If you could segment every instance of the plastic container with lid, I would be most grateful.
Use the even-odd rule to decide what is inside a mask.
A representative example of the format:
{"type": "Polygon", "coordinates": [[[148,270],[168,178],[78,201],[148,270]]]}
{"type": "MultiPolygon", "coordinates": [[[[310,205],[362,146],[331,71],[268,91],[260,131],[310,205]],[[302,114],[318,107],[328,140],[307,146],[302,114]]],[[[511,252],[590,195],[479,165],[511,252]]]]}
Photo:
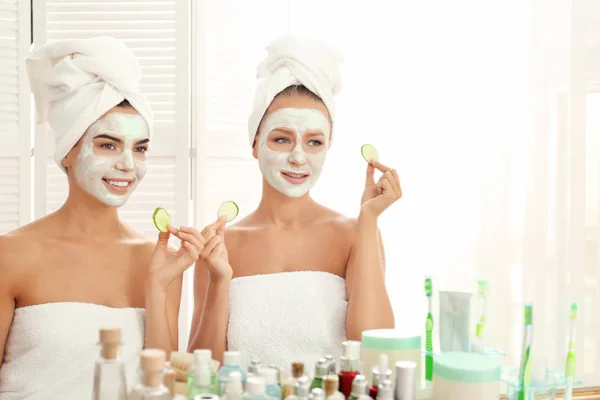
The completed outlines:
{"type": "Polygon", "coordinates": [[[247,372],[242,366],[242,356],[241,352],[235,351],[225,351],[223,359],[223,366],[219,369],[218,374],[218,382],[219,386],[218,391],[221,396],[225,393],[227,383],[228,379],[230,373],[234,371],[240,371],[242,378],[242,384],[246,383],[247,376],[247,372]]]}
{"type": "Polygon", "coordinates": [[[270,400],[271,398],[266,395],[266,382],[264,378],[260,376],[252,376],[247,379],[246,386],[246,392],[243,399],[254,400],[270,400]]]}
{"type": "Polygon", "coordinates": [[[450,353],[443,353],[435,357],[432,400],[461,400],[466,399],[489,400],[497,400],[500,394],[499,382],[501,377],[500,359],[497,357],[474,353],[460,352],[452,352],[450,353]]]}
{"type": "Polygon", "coordinates": [[[262,367],[257,370],[257,375],[263,377],[265,380],[266,387],[265,392],[267,395],[275,399],[281,399],[282,395],[282,391],[278,381],[279,371],[278,369],[270,367],[262,367]]]}
{"type": "MultiPolygon", "coordinates": [[[[362,335],[362,358],[365,371],[371,371],[372,368],[378,366],[381,353],[386,354],[388,358],[388,365],[393,366],[399,361],[411,361],[416,363],[417,381],[419,384],[422,378],[421,367],[421,358],[422,360],[421,345],[422,341],[420,335],[408,335],[398,330],[390,329],[379,329],[375,330],[364,331],[362,335]]],[[[389,379],[394,383],[396,378],[394,369],[392,369],[392,375],[389,379]]]]}
{"type": "Polygon", "coordinates": [[[226,389],[225,393],[221,397],[225,400],[241,400],[244,394],[241,379],[242,379],[241,375],[239,371],[232,371],[229,375],[226,389]]]}

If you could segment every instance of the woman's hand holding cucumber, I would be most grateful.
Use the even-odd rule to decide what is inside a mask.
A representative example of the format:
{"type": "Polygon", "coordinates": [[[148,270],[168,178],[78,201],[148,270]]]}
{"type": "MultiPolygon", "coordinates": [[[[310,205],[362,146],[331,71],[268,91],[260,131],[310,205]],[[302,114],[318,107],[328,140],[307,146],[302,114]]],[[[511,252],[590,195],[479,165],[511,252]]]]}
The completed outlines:
{"type": "Polygon", "coordinates": [[[364,145],[361,149],[362,155],[368,163],[367,168],[365,189],[361,201],[361,217],[372,217],[377,218],[381,213],[395,202],[402,197],[402,192],[398,175],[396,170],[388,167],[379,162],[379,156],[375,148],[371,145],[364,145]],[[383,174],[376,183],[374,176],[375,168],[383,173],[383,174]]]}
{"type": "Polygon", "coordinates": [[[159,291],[165,293],[167,289],[173,280],[178,277],[197,260],[204,248],[205,242],[204,237],[195,228],[182,226],[178,229],[171,225],[171,217],[165,209],[161,208],[157,208],[153,216],[153,220],[155,225],[160,232],[156,246],[150,263],[149,272],[149,281],[150,289],[159,291]],[[181,245],[178,251],[169,248],[169,239],[171,234],[175,236],[181,240],[181,245]]]}
{"type": "Polygon", "coordinates": [[[224,242],[225,224],[236,218],[239,212],[239,208],[235,202],[231,201],[225,201],[219,208],[217,213],[218,219],[213,223],[204,228],[201,233],[207,243],[200,255],[199,262],[207,269],[211,280],[231,279],[233,272],[228,260],[228,253],[224,242]]]}

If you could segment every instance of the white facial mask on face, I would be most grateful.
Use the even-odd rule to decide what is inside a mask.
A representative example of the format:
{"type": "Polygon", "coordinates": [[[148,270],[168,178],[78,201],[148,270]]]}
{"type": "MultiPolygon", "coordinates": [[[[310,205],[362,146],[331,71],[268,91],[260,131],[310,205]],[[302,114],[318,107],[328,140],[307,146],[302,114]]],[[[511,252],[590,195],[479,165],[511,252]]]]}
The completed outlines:
{"type": "Polygon", "coordinates": [[[260,170],[268,183],[281,193],[291,197],[300,197],[307,193],[315,184],[321,172],[329,146],[330,134],[330,123],[326,116],[321,112],[315,109],[306,109],[284,108],[276,111],[268,115],[260,132],[258,147],[258,158],[260,170]],[[278,128],[292,129],[296,136],[296,143],[292,152],[279,152],[268,147],[268,137],[270,132],[278,128]],[[303,138],[307,131],[321,131],[325,136],[325,142],[317,153],[305,153],[303,146],[303,138]],[[282,173],[299,174],[310,174],[303,183],[296,184],[292,183],[285,179],[282,173]]]}
{"type": "MultiPolygon", "coordinates": [[[[148,138],[148,127],[145,120],[141,115],[135,114],[111,113],[103,119],[97,121],[90,126],[82,138],[81,150],[77,158],[77,162],[73,170],[75,178],[82,188],[105,204],[114,207],[119,207],[125,204],[129,196],[134,190],[146,173],[147,165],[145,158],[135,157],[136,146],[133,145],[139,141],[148,138]],[[121,145],[114,144],[118,149],[104,150],[102,155],[95,155],[93,139],[101,134],[124,138],[121,151],[121,145]],[[122,193],[114,193],[109,190],[108,181],[112,179],[125,179],[131,181],[122,193]]],[[[111,182],[124,186],[127,182],[111,182]]]]}

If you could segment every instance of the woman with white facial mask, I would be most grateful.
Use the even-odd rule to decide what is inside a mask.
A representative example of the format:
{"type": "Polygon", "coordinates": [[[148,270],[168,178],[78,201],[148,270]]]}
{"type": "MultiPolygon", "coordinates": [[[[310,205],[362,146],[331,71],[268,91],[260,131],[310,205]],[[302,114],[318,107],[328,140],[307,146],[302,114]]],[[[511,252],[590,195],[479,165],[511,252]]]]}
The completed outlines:
{"type": "Polygon", "coordinates": [[[122,342],[120,356],[125,363],[128,386],[138,383],[139,354],[144,346],[172,351],[178,348],[178,318],[183,272],[196,261],[203,246],[203,237],[192,228],[180,227],[181,248],[176,251],[168,247],[169,233],[161,233],[157,241],[136,231],[119,218],[118,207],[124,205],[146,173],[147,151],[151,139],[152,115],[148,101],[139,90],[140,70],[134,55],[121,43],[111,38],[57,41],[36,49],[26,61],[36,102],[38,122],[48,122],[56,137],[55,159],[68,178],[69,194],[63,206],[52,214],[0,237],[0,350],[4,357],[0,369],[0,399],[90,399],[94,377],[94,365],[99,356],[98,335],[101,328],[120,327],[122,342]]]}
{"type": "Polygon", "coordinates": [[[402,196],[397,172],[377,162],[368,165],[366,183],[358,219],[348,218],[315,202],[308,193],[319,177],[332,141],[332,123],[335,111],[333,97],[340,88],[339,64],[342,59],[332,50],[317,42],[293,37],[284,37],[268,46],[269,56],[259,67],[259,78],[264,78],[258,88],[254,107],[249,123],[249,140],[263,176],[262,198],[257,210],[225,231],[222,221],[218,221],[203,231],[208,240],[214,234],[225,238],[225,246],[211,254],[201,255],[195,270],[195,308],[189,349],[208,347],[219,357],[226,350],[242,350],[248,357],[285,367],[292,361],[303,361],[309,372],[317,360],[327,354],[341,356],[342,342],[347,339],[360,340],[363,330],[394,327],[394,317],[384,282],[385,272],[383,248],[377,225],[379,215],[402,196]],[[374,178],[374,169],[384,172],[377,182],[374,178]]]}

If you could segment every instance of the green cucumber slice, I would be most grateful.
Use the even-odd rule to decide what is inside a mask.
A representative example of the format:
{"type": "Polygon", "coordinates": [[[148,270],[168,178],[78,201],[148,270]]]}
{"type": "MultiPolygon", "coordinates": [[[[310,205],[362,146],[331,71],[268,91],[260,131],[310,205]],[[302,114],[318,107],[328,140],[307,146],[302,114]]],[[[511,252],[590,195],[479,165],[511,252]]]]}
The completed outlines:
{"type": "Polygon", "coordinates": [[[369,163],[372,161],[379,161],[379,156],[378,152],[374,146],[370,144],[364,144],[361,148],[361,153],[364,159],[369,163]]]}
{"type": "Polygon", "coordinates": [[[159,231],[164,232],[168,232],[168,225],[170,225],[172,221],[170,214],[162,207],[155,208],[153,215],[153,220],[154,224],[159,231]]]}
{"type": "Polygon", "coordinates": [[[230,222],[237,217],[237,216],[239,212],[239,208],[237,204],[233,201],[227,201],[223,203],[219,206],[218,213],[218,218],[225,216],[226,218],[226,222],[230,222]]]}

